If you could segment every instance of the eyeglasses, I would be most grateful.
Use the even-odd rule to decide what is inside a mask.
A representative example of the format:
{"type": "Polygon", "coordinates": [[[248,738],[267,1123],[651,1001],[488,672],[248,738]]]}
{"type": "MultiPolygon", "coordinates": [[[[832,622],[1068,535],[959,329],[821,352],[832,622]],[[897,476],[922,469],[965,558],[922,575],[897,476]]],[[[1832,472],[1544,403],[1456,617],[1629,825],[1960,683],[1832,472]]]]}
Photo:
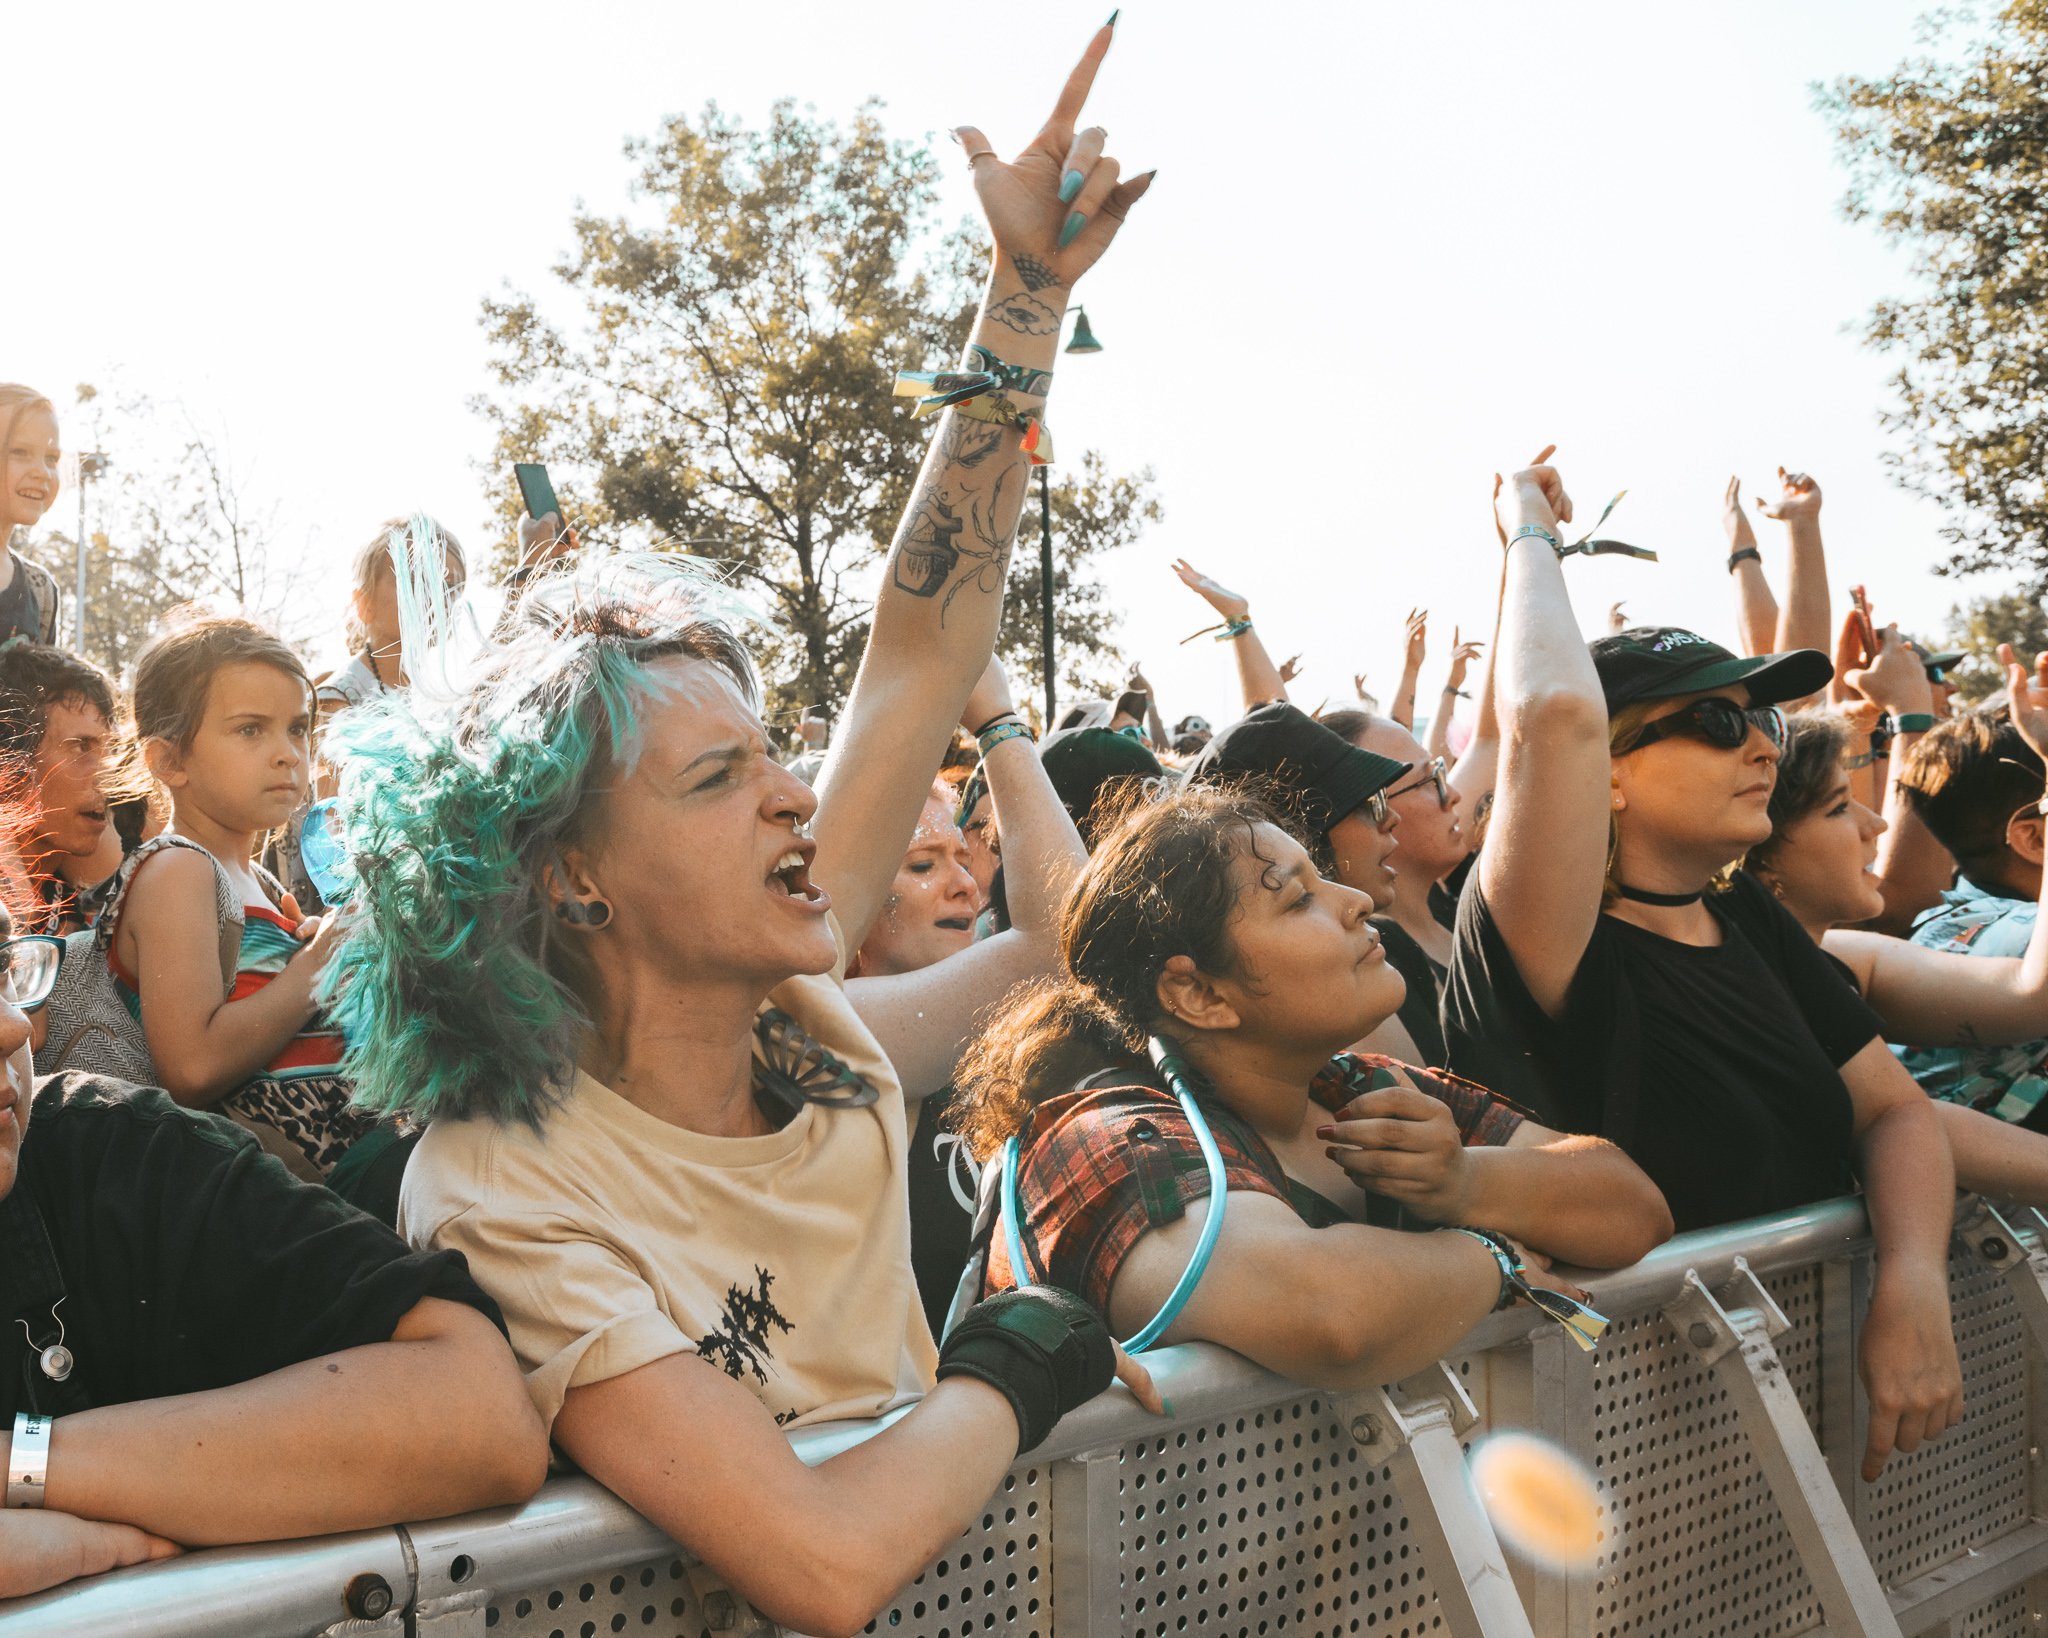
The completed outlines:
{"type": "Polygon", "coordinates": [[[1384,829],[1393,815],[1388,803],[1388,794],[1382,789],[1368,794],[1354,811],[1364,813],[1375,828],[1384,829]]]}
{"type": "Polygon", "coordinates": [[[1409,783],[1386,793],[1388,801],[1428,785],[1434,785],[1440,807],[1447,809],[1450,805],[1450,792],[1448,784],[1445,758],[1440,756],[1431,759],[1422,775],[1409,783]]]}
{"type": "Polygon", "coordinates": [[[1697,738],[1724,750],[1738,750],[1746,741],[1752,727],[1761,731],[1775,750],[1783,750],[1788,733],[1785,715],[1775,706],[1745,708],[1717,696],[1699,699],[1680,711],[1646,725],[1628,750],[1636,750],[1662,739],[1675,736],[1697,738]]]}
{"type": "Polygon", "coordinates": [[[64,945],[62,939],[40,935],[25,935],[0,942],[0,997],[24,1013],[38,1011],[49,999],[62,963],[64,945]]]}

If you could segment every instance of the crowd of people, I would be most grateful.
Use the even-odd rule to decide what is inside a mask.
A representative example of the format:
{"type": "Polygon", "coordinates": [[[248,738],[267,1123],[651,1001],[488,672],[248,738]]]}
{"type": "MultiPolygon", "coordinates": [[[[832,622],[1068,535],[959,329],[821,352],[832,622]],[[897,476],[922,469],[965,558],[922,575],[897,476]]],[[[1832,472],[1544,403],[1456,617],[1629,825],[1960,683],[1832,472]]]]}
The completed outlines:
{"type": "MultiPolygon", "coordinates": [[[[465,650],[456,636],[469,559],[431,517],[388,519],[357,554],[345,655],[323,670],[242,614],[180,612],[117,680],[60,646],[56,582],[15,549],[0,562],[0,1053],[1,1598],[196,1546],[325,1533],[520,1501],[569,1463],[631,1502],[771,1620],[814,1633],[855,1632],[977,1514],[1015,1458],[1114,1379],[1160,1414],[1143,1349],[1203,1339],[1309,1384],[1345,1389],[1401,1377],[1445,1353],[1488,1311],[1523,1301],[1595,1340],[1598,1279],[1672,1235],[1862,1190],[1878,1252],[1861,1346],[1870,1478],[1962,1414],[1946,1262],[1957,1189],[2048,1205],[2048,927],[2041,922],[2048,662],[2011,656],[2002,696],[1962,710],[1934,655],[1853,604],[1833,630],[1817,482],[1785,472],[1763,512],[1786,525],[1782,604],[1732,480],[1724,510],[1740,653],[1680,626],[1623,626],[1587,644],[1568,589],[1572,500],[1547,448],[1494,489],[1500,589],[1490,637],[1453,636],[1446,684],[1417,737],[1428,616],[1412,613],[1394,700],[1303,712],[1240,595],[1180,562],[1236,672],[1233,710],[1171,724],[1146,677],[1034,727],[994,657],[1002,584],[1067,301],[1152,181],[1125,178],[1082,112],[1113,18],[1017,160],[959,130],[996,250],[966,358],[919,388],[937,424],[896,537],[851,697],[817,704],[789,744],[765,727],[756,666],[721,588],[685,559],[588,549],[553,516],[526,520],[503,618],[465,650]],[[908,1409],[869,1440],[813,1467],[793,1455],[787,1428],[908,1409]]],[[[6,469],[0,519],[26,543],[58,494],[60,427],[46,397],[0,386],[6,469]]]]}

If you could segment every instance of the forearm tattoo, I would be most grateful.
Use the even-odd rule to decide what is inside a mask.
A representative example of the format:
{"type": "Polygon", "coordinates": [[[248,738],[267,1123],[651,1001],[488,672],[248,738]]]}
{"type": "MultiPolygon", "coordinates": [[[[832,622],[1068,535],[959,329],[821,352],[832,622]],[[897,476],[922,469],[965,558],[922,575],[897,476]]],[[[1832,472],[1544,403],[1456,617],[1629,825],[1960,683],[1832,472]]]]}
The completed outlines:
{"type": "Polygon", "coordinates": [[[984,309],[984,315],[991,321],[1020,334],[1035,336],[1057,335],[1061,322],[1061,315],[1052,307],[1034,295],[1024,292],[1016,292],[1004,297],[991,297],[984,309]]]}
{"type": "Polygon", "coordinates": [[[911,596],[928,599],[940,596],[941,627],[956,596],[970,585],[986,595],[1001,594],[1021,500],[1021,487],[1013,492],[1006,505],[1006,485],[1017,469],[1011,466],[1000,473],[986,502],[971,491],[964,495],[966,516],[927,486],[916,499],[892,564],[892,583],[911,596]]]}

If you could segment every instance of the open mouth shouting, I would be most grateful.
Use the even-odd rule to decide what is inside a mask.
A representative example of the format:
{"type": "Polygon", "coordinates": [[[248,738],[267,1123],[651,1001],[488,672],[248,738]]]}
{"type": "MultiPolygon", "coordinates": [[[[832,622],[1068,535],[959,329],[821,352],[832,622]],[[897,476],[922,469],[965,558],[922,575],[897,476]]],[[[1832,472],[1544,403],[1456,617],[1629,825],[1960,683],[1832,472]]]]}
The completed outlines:
{"type": "Polygon", "coordinates": [[[771,890],[808,909],[820,911],[829,907],[830,900],[824,890],[811,882],[809,872],[811,859],[815,852],[815,843],[804,840],[795,843],[780,856],[766,878],[766,883],[771,890]]]}

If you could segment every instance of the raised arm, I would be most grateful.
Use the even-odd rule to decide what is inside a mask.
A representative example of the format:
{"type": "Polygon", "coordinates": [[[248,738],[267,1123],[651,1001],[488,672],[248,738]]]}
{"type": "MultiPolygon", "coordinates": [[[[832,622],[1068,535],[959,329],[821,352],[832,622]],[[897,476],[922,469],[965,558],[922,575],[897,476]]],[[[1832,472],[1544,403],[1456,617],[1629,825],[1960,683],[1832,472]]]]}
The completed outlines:
{"type": "Polygon", "coordinates": [[[1881,634],[1877,654],[1868,666],[1850,671],[1844,680],[1849,689],[1890,714],[1896,726],[1887,754],[1877,765],[1885,777],[1882,810],[1888,827],[1880,839],[1876,869],[1886,909],[1876,924],[1877,932],[1906,934],[1917,914],[1936,903],[1954,878],[1955,862],[1920,819],[1901,783],[1910,750],[1920,740],[1933,707],[1932,690],[1918,656],[1899,634],[1894,623],[1881,634]]]}
{"type": "Polygon", "coordinates": [[[1172,567],[1183,583],[1205,600],[1224,622],[1224,629],[1215,635],[1231,647],[1239,676],[1242,700],[1247,712],[1265,704],[1288,698],[1282,675],[1250,622],[1248,600],[1193,568],[1185,559],[1177,559],[1172,567]]]}
{"type": "Polygon", "coordinates": [[[971,733],[989,724],[982,764],[1000,824],[1005,891],[1012,927],[924,968],[905,973],[852,978],[847,985],[848,998],[884,1048],[913,1102],[950,1084],[956,1064],[981,1015],[1018,984],[1053,970],[1058,960],[1056,925],[1061,902],[1088,858],[1082,841],[1039,761],[1036,747],[1029,735],[1005,731],[1006,723],[1018,723],[1001,665],[992,659],[961,720],[971,733]]]}
{"type": "Polygon", "coordinates": [[[1454,626],[1450,668],[1430,725],[1427,747],[1431,757],[1449,757],[1449,732],[1457,701],[1465,696],[1464,685],[1471,661],[1479,656],[1482,646],[1477,642],[1462,640],[1458,626],[1454,626]]]}
{"type": "Polygon", "coordinates": [[[1494,791],[1499,773],[1500,731],[1494,669],[1499,648],[1502,599],[1505,595],[1507,530],[1500,514],[1501,475],[1494,474],[1493,522],[1502,552],[1497,578],[1496,613],[1492,639],[1482,655],[1472,736],[1450,771],[1450,781],[1462,795],[1468,815],[1476,816],[1481,802],[1494,791]]]}
{"type": "Polygon", "coordinates": [[[1724,493],[1722,520],[1728,543],[1727,569],[1735,584],[1738,625],[1745,654],[1754,656],[1775,652],[1780,611],[1763,566],[1757,541],[1742,502],[1740,477],[1731,475],[1724,493]]]}
{"type": "Polygon", "coordinates": [[[1388,715],[1412,733],[1419,676],[1427,651],[1426,625],[1428,610],[1412,608],[1405,619],[1403,669],[1388,715]]]}
{"type": "MultiPolygon", "coordinates": [[[[857,948],[883,901],[946,742],[993,647],[1012,541],[1028,478],[1022,425],[995,425],[952,407],[942,413],[888,559],[867,647],[821,787],[812,875],[832,893],[849,948],[857,948]]],[[[966,155],[996,250],[962,370],[1001,366],[1005,387],[973,401],[973,408],[1006,407],[1022,420],[1039,414],[1054,364],[1064,312],[1073,287],[1108,248],[1129,209],[1149,188],[1151,173],[1123,182],[1099,127],[1077,130],[1083,105],[1113,35],[1107,24],[1096,33],[1041,131],[1013,162],[1002,162],[980,130],[965,125],[953,133],[966,155]],[[1083,178],[1077,193],[1061,182],[1075,173],[1083,178]]]]}
{"type": "MultiPolygon", "coordinates": [[[[1505,737],[1494,811],[1478,867],[1487,904],[1534,999],[1553,1016],[1561,1009],[1600,912],[1608,842],[1610,775],[1607,711],[1592,657],[1578,631],[1559,560],[1549,539],[1533,534],[1512,538],[1507,549],[1506,583],[1495,655],[1497,702],[1505,737]]],[[[1538,464],[1514,475],[1511,500],[1512,527],[1537,526],[1554,538],[1571,516],[1571,503],[1554,468],[1538,464]]]]}
{"type": "Polygon", "coordinates": [[[1146,731],[1155,750],[1165,750],[1169,748],[1168,732],[1159,705],[1156,691],[1143,672],[1141,662],[1133,661],[1129,667],[1125,683],[1126,689],[1134,689],[1143,692],[1146,697],[1145,722],[1146,731]]]}
{"type": "Polygon", "coordinates": [[[1789,553],[1785,599],[1779,613],[1774,653],[1809,647],[1825,652],[1831,632],[1830,603],[1820,525],[1822,497],[1817,483],[1807,473],[1788,473],[1780,466],[1781,493],[1774,502],[1759,498],[1756,505],[1766,516],[1787,524],[1789,553]]]}

